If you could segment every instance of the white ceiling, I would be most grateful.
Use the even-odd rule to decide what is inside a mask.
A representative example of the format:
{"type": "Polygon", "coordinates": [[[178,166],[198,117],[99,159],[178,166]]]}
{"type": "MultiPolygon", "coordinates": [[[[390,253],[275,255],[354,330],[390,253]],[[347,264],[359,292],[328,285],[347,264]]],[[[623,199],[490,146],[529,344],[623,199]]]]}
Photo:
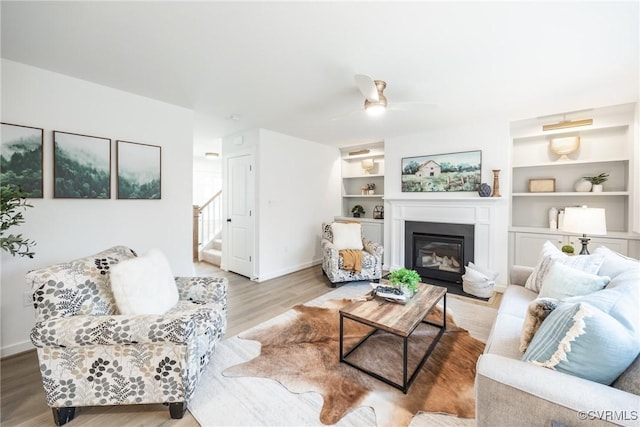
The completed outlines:
{"type": "Polygon", "coordinates": [[[218,149],[220,137],[240,130],[259,127],[331,145],[342,146],[372,142],[458,122],[465,118],[499,114],[511,120],[608,104],[638,101],[639,97],[639,2],[345,2],[82,2],[2,2],[2,57],[195,110],[195,151],[200,152],[218,149]],[[364,73],[387,82],[385,93],[391,106],[395,102],[420,101],[437,105],[422,112],[391,112],[375,120],[360,113],[332,120],[364,107],[352,76],[357,73],[364,73]],[[241,116],[239,121],[227,119],[232,113],[241,116]]]}

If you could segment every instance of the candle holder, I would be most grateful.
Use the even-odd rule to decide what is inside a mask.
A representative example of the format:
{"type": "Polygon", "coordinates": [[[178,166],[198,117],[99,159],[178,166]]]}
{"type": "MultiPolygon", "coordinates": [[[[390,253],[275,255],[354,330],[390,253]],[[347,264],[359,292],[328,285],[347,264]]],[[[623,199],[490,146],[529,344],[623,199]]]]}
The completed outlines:
{"type": "Polygon", "coordinates": [[[492,171],[494,176],[493,185],[493,191],[491,195],[491,197],[501,197],[501,195],[499,189],[499,175],[500,171],[499,169],[495,169],[493,170],[492,171]]]}

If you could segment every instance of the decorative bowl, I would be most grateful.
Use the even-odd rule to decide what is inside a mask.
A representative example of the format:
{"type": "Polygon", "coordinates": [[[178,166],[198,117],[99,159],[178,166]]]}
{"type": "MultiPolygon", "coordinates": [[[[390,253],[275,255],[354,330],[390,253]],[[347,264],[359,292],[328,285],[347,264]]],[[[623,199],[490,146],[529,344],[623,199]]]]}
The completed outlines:
{"type": "Polygon", "coordinates": [[[559,160],[569,160],[568,154],[575,152],[580,146],[580,136],[571,136],[573,137],[552,138],[549,143],[549,149],[555,154],[560,155],[559,160]]]}

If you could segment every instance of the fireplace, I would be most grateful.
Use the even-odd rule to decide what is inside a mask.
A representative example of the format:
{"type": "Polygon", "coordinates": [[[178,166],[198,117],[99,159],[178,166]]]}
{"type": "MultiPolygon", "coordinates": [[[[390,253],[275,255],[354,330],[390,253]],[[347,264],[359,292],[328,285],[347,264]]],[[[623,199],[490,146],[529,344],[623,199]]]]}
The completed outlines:
{"type": "Polygon", "coordinates": [[[463,224],[405,221],[405,266],[418,272],[425,283],[446,284],[457,284],[462,292],[462,276],[464,272],[464,266],[474,261],[474,240],[475,228],[473,224],[463,224]]]}

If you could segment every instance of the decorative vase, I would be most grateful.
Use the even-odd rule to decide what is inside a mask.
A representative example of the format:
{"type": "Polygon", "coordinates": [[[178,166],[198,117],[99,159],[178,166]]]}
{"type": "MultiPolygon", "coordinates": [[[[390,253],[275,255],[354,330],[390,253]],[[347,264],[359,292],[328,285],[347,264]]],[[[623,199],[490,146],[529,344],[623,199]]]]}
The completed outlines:
{"type": "Polygon", "coordinates": [[[501,197],[501,195],[499,189],[499,175],[500,171],[499,169],[497,170],[492,170],[494,176],[493,185],[493,192],[490,197],[501,197]]]}
{"type": "Polygon", "coordinates": [[[353,217],[358,218],[360,217],[360,213],[356,212],[357,213],[353,213],[353,217]]]}
{"type": "Polygon", "coordinates": [[[557,229],[558,227],[558,222],[557,224],[558,218],[558,209],[554,207],[551,207],[548,212],[549,228],[552,229],[557,229]]]}
{"type": "Polygon", "coordinates": [[[592,183],[589,181],[585,179],[580,179],[575,183],[574,188],[576,192],[590,192],[592,189],[592,183]]]}
{"type": "Polygon", "coordinates": [[[482,183],[479,187],[478,192],[481,198],[482,197],[489,197],[491,194],[491,188],[488,184],[484,183],[482,183]]]}
{"type": "Polygon", "coordinates": [[[603,190],[603,184],[593,184],[591,191],[594,192],[602,192],[603,190]]]}

